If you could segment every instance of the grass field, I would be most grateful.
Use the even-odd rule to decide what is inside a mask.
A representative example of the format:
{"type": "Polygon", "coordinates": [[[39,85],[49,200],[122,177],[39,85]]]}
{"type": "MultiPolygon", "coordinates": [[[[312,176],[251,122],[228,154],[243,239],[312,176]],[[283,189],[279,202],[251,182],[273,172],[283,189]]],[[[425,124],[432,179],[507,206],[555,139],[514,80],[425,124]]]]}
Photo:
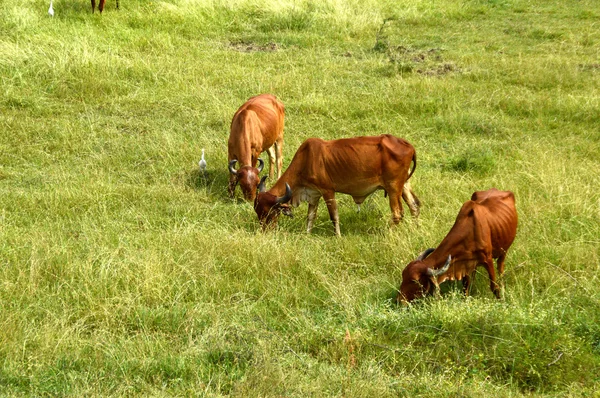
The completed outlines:
{"type": "Polygon", "coordinates": [[[55,17],[48,16],[48,0],[2,0],[0,10],[0,396],[258,396],[431,397],[600,396],[600,3],[596,0],[320,0],[217,0],[121,1],[119,10],[108,0],[103,14],[92,14],[89,1],[55,0],[55,17]],[[251,204],[227,198],[227,140],[232,113],[250,96],[265,92],[276,94],[286,105],[285,166],[303,140],[310,137],[335,138],[388,133],[408,139],[416,148],[419,162],[411,185],[423,203],[420,219],[409,217],[391,229],[389,205],[380,190],[368,199],[358,214],[350,197],[338,195],[342,238],[336,238],[323,204],[312,235],[305,234],[306,203],[295,210],[295,219],[282,219],[276,232],[261,233],[251,204]],[[440,242],[450,228],[462,203],[475,191],[494,187],[515,192],[519,217],[518,235],[508,255],[503,300],[494,299],[485,273],[479,272],[470,298],[462,297],[460,285],[444,284],[441,298],[429,298],[403,308],[393,303],[403,267],[421,251],[440,242]],[[200,175],[197,165],[202,147],[206,150],[208,176],[200,175]]]}

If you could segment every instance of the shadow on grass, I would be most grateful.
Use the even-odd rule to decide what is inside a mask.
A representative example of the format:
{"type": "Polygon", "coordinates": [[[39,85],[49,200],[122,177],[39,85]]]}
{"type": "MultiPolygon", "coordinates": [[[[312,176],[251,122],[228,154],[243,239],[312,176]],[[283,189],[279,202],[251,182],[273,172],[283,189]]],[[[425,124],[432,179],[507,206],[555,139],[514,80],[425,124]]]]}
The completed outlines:
{"type": "Polygon", "coordinates": [[[208,170],[204,173],[198,169],[194,169],[185,173],[184,182],[185,186],[195,191],[202,192],[206,192],[207,196],[211,199],[238,204],[248,203],[243,198],[239,187],[236,187],[234,198],[230,198],[227,188],[229,183],[229,174],[227,171],[217,170],[208,170]]]}
{"type": "Polygon", "coordinates": [[[231,207],[231,219],[236,221],[237,227],[242,229],[249,233],[254,233],[260,230],[259,224],[251,203],[245,201],[239,188],[236,189],[234,198],[230,198],[227,187],[229,183],[229,172],[226,170],[216,169],[210,169],[203,173],[198,168],[194,168],[185,172],[183,179],[183,184],[188,188],[198,193],[200,198],[204,194],[203,199],[211,203],[220,202],[228,207],[231,207]]]}
{"type": "MultiPolygon", "coordinates": [[[[418,219],[414,219],[405,208],[405,218],[396,226],[390,223],[391,213],[385,213],[373,202],[365,202],[360,212],[356,211],[354,203],[350,204],[347,197],[343,201],[338,200],[341,237],[378,236],[384,236],[400,228],[412,229],[419,226],[418,219]]],[[[310,233],[306,233],[308,205],[302,202],[299,207],[292,209],[294,217],[290,218],[281,214],[278,220],[278,225],[264,233],[276,233],[280,231],[300,236],[306,235],[327,238],[335,238],[334,226],[329,217],[326,205],[321,198],[319,204],[318,213],[310,233]]],[[[248,232],[261,230],[253,210],[254,228],[248,227],[248,232]]],[[[237,203],[244,203],[241,199],[237,203]]],[[[249,203],[250,209],[253,205],[249,203]]]]}
{"type": "MultiPolygon", "coordinates": [[[[238,227],[249,233],[263,233],[265,237],[279,233],[291,234],[300,238],[305,235],[321,237],[325,239],[336,238],[333,226],[328,213],[326,205],[320,200],[318,214],[310,234],[306,233],[308,205],[304,202],[298,207],[293,209],[294,218],[280,214],[277,225],[273,228],[262,231],[253,208],[253,204],[245,201],[238,187],[234,199],[229,198],[227,191],[228,173],[219,171],[210,171],[205,175],[195,168],[185,174],[185,185],[189,188],[199,192],[206,192],[208,199],[236,206],[243,206],[245,210],[239,210],[238,214],[247,213],[247,217],[238,227]]],[[[397,225],[391,225],[388,212],[384,212],[373,202],[366,202],[362,207],[361,211],[357,212],[354,203],[350,203],[349,198],[339,201],[340,218],[342,239],[346,237],[375,236],[384,236],[400,228],[414,229],[415,223],[418,227],[418,219],[414,219],[405,208],[405,218],[397,225]]],[[[383,208],[388,209],[386,203],[383,208]]]]}
{"type": "MultiPolygon", "coordinates": [[[[411,304],[412,307],[419,308],[425,303],[432,300],[442,300],[450,296],[454,295],[465,300],[469,297],[480,299],[486,298],[495,299],[489,287],[489,278],[486,271],[484,271],[482,267],[478,267],[473,274],[468,296],[464,294],[462,281],[454,280],[447,280],[439,285],[439,291],[428,295],[422,298],[414,300],[411,304]]],[[[386,297],[392,304],[396,304],[396,297],[402,282],[401,277],[397,282],[397,290],[391,291],[386,297]]],[[[402,269],[409,263],[398,266],[402,269]]],[[[400,303],[398,307],[404,307],[400,303]]]]}
{"type": "MultiPolygon", "coordinates": [[[[193,169],[186,172],[184,178],[184,185],[188,188],[198,192],[205,192],[210,199],[224,201],[222,202],[232,201],[229,197],[227,189],[229,178],[229,174],[227,171],[219,170],[209,170],[202,172],[198,169],[193,169]]],[[[241,199],[233,200],[239,203],[244,201],[241,199]]]]}

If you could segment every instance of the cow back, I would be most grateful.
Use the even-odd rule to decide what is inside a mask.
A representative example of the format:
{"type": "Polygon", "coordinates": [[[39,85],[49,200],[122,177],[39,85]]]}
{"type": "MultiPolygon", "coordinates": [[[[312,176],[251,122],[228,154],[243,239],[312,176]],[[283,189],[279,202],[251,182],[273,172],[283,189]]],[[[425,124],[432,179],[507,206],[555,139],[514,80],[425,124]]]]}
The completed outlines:
{"type": "Polygon", "coordinates": [[[492,256],[496,258],[506,252],[513,242],[516,234],[518,219],[515,204],[514,194],[509,191],[500,191],[496,189],[489,189],[491,190],[475,192],[471,199],[475,204],[474,209],[478,224],[485,224],[489,230],[489,238],[491,239],[492,251],[492,256]]]}
{"type": "Polygon", "coordinates": [[[274,96],[269,94],[263,94],[251,98],[240,107],[235,113],[231,123],[229,141],[230,157],[237,158],[243,163],[250,158],[251,153],[257,155],[271,147],[279,137],[283,135],[285,110],[283,103],[274,96]]]}
{"type": "Polygon", "coordinates": [[[302,175],[304,181],[310,186],[355,195],[369,194],[377,187],[382,187],[387,179],[406,179],[414,153],[414,149],[411,144],[406,141],[390,135],[371,137],[359,137],[327,141],[316,138],[311,138],[304,142],[298,150],[289,167],[295,166],[294,163],[303,163],[295,172],[302,175]]]}
{"type": "Polygon", "coordinates": [[[497,258],[506,252],[513,242],[516,235],[517,219],[514,196],[511,192],[492,189],[487,191],[475,192],[470,199],[463,204],[452,228],[433,253],[424,260],[429,267],[436,269],[442,267],[448,255],[452,255],[453,261],[448,272],[438,278],[439,284],[447,279],[454,280],[459,280],[472,273],[482,257],[490,256],[497,258]]]}

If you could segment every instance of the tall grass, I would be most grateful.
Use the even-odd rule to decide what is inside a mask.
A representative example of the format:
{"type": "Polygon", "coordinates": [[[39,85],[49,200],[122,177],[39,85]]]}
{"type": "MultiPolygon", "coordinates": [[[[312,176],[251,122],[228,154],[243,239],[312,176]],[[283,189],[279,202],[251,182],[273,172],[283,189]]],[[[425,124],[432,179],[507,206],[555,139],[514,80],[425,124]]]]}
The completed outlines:
{"type": "Polygon", "coordinates": [[[600,382],[600,195],[597,190],[600,153],[600,72],[598,56],[600,6],[593,0],[572,2],[508,0],[406,1],[127,1],[119,9],[109,0],[102,15],[91,13],[89,2],[54,2],[55,18],[46,15],[48,4],[38,0],[4,0],[0,9],[0,396],[490,396],[595,396],[600,382]],[[379,192],[368,199],[358,214],[351,199],[339,194],[342,238],[336,238],[323,205],[311,236],[304,233],[306,204],[271,233],[261,234],[251,205],[227,197],[226,139],[232,114],[248,97],[263,92],[275,93],[286,105],[285,166],[301,142],[309,137],[335,138],[390,133],[408,139],[418,150],[418,166],[412,185],[423,204],[421,217],[391,228],[388,202],[379,192]],[[459,286],[443,285],[442,295],[401,308],[392,303],[404,266],[426,247],[435,246],[449,230],[460,206],[474,191],[493,187],[514,191],[520,219],[517,238],[507,258],[503,301],[494,300],[486,274],[479,272],[470,298],[462,297],[459,286]],[[201,148],[205,148],[209,174],[203,176],[196,170],[201,148]]]}

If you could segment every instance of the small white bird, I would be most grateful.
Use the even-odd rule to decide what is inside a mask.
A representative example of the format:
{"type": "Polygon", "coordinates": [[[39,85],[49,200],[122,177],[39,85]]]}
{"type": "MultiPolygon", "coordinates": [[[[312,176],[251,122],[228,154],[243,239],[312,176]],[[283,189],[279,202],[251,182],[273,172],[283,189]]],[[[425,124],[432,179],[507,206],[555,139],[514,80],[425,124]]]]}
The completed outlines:
{"type": "Polygon", "coordinates": [[[54,0],[51,0],[49,9],[48,10],[48,14],[53,17],[54,16],[53,1],[54,0]]]}
{"type": "Polygon", "coordinates": [[[204,147],[202,150],[202,154],[201,159],[199,162],[199,167],[203,174],[207,173],[206,172],[207,163],[204,157],[204,147]]]}

